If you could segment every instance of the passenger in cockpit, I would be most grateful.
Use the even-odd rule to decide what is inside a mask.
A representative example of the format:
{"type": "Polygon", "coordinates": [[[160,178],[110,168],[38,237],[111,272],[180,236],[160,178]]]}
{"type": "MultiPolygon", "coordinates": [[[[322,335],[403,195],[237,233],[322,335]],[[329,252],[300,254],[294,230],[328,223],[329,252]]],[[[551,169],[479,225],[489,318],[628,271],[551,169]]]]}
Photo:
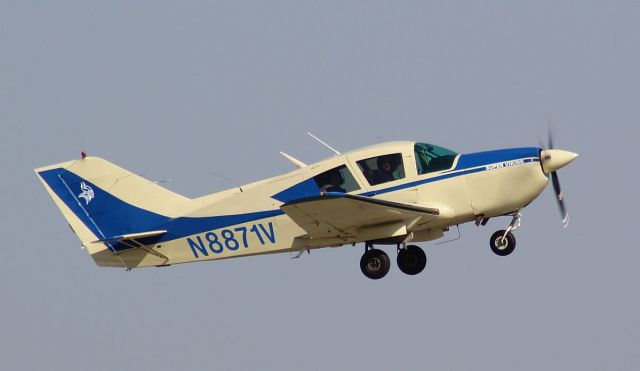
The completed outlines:
{"type": "Polygon", "coordinates": [[[345,189],[341,187],[344,183],[344,179],[339,171],[333,171],[326,175],[326,184],[321,188],[321,192],[337,192],[346,193],[345,189]]]}
{"type": "Polygon", "coordinates": [[[377,160],[377,168],[373,174],[373,184],[379,184],[395,180],[394,172],[397,168],[397,164],[394,160],[393,155],[388,155],[386,156],[380,156],[377,160]]]}

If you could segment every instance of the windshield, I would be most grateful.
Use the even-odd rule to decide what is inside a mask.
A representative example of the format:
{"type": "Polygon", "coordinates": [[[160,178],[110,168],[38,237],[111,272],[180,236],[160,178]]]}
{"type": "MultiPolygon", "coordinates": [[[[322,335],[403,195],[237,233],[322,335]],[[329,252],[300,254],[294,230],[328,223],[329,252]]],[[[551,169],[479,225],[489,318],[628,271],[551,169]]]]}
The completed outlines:
{"type": "Polygon", "coordinates": [[[430,144],[422,143],[416,143],[414,147],[415,156],[418,175],[450,169],[456,157],[457,153],[445,148],[430,144]]]}

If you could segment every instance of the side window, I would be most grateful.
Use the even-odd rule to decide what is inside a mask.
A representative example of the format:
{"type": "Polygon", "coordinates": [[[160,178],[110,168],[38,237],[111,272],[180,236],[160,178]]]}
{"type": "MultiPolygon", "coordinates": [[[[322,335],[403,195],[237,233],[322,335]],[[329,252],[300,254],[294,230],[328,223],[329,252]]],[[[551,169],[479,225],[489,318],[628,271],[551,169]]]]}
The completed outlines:
{"type": "Polygon", "coordinates": [[[400,153],[374,157],[358,161],[357,162],[360,169],[371,186],[405,178],[405,174],[402,156],[400,153]]]}
{"type": "Polygon", "coordinates": [[[422,143],[416,143],[414,147],[415,156],[418,175],[439,171],[450,169],[455,160],[457,153],[442,147],[434,145],[422,143]]]}
{"type": "Polygon", "coordinates": [[[313,178],[321,192],[336,192],[347,193],[361,189],[360,188],[354,177],[345,165],[340,166],[332,169],[318,175],[313,178]]]}

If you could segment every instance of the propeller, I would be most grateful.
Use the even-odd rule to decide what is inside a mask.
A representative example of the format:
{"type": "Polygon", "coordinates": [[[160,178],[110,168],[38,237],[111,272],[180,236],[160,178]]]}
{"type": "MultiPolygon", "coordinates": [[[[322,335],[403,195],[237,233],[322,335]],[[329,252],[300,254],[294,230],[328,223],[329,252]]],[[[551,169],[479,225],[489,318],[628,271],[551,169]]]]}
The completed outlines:
{"type": "Polygon", "coordinates": [[[568,225],[569,221],[568,211],[566,206],[557,171],[571,162],[578,157],[578,154],[567,151],[554,149],[553,135],[549,127],[547,147],[541,151],[540,157],[544,173],[550,174],[557,201],[560,211],[562,220],[562,224],[565,229],[568,225]]]}
{"type": "Polygon", "coordinates": [[[552,182],[556,196],[560,211],[562,219],[562,224],[565,229],[568,226],[569,220],[568,210],[567,210],[563,195],[558,177],[557,172],[551,172],[552,182]]]}

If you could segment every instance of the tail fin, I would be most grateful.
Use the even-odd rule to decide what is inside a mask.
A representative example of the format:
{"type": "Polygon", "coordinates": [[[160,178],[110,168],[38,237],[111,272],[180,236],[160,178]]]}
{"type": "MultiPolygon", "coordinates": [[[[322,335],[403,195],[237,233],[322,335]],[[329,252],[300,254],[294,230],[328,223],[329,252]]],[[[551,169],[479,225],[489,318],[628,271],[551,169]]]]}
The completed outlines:
{"type": "Polygon", "coordinates": [[[127,235],[150,236],[157,236],[169,220],[176,217],[184,207],[188,205],[189,199],[179,195],[98,157],[87,157],[82,159],[35,169],[37,174],[74,232],[80,239],[99,266],[128,266],[115,255],[120,251],[132,247],[122,243],[122,237],[127,235]]]}

